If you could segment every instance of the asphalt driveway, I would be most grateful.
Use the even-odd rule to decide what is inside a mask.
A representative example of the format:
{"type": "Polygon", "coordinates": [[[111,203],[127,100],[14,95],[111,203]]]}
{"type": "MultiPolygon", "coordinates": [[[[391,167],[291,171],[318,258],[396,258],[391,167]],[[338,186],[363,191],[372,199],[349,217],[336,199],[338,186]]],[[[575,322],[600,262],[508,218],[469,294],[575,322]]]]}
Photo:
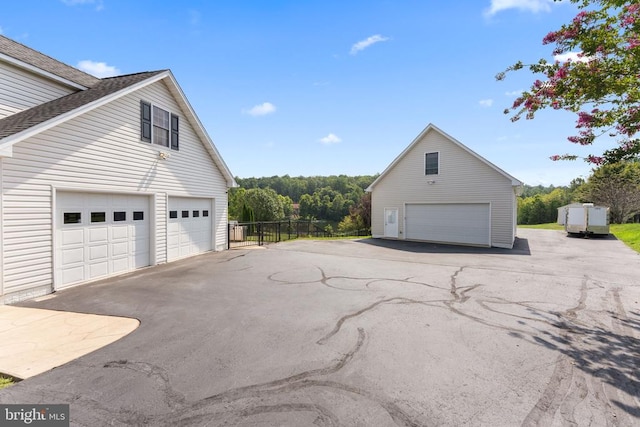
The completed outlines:
{"type": "Polygon", "coordinates": [[[640,424],[640,256],[615,239],[571,239],[560,231],[522,230],[515,250],[464,248],[374,240],[352,241],[292,241],[258,249],[235,250],[210,254],[59,292],[54,299],[21,304],[25,306],[139,318],[140,327],[119,341],[62,366],[0,391],[0,403],[71,403],[71,425],[255,426],[260,425],[431,426],[598,425],[627,426],[640,424]]]}

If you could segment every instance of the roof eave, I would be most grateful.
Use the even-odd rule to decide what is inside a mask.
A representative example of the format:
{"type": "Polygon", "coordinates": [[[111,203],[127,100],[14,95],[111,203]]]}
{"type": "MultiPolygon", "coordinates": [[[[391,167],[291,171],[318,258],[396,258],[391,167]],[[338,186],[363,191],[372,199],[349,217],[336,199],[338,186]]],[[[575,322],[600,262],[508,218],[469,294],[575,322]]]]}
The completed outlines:
{"type": "Polygon", "coordinates": [[[19,60],[11,56],[1,53],[0,54],[0,61],[10,63],[15,66],[26,70],[30,72],[73,88],[79,90],[85,90],[89,88],[87,87],[49,72],[30,64],[19,60]]]}
{"type": "Polygon", "coordinates": [[[180,102],[182,107],[189,113],[188,117],[191,124],[201,139],[207,143],[207,148],[214,162],[224,175],[228,188],[233,188],[238,187],[238,185],[230,170],[223,159],[205,128],[198,117],[180,86],[170,70],[168,70],[165,77],[169,79],[174,90],[174,96],[176,96],[180,102]]]}
{"type": "Polygon", "coordinates": [[[167,76],[168,70],[117,91],[50,119],[7,137],[0,142],[0,150],[4,150],[9,147],[28,138],[52,128],[80,115],[84,114],[94,109],[104,105],[143,87],[153,83],[167,76]]]}

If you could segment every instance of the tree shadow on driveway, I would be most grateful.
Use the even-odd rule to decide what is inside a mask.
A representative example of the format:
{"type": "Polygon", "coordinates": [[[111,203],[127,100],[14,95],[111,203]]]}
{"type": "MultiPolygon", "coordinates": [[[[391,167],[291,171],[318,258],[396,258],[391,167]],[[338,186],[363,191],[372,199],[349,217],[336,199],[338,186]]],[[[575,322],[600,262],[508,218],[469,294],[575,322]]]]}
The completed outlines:
{"type": "Polygon", "coordinates": [[[630,318],[623,312],[608,311],[614,326],[611,330],[600,328],[585,327],[562,318],[553,325],[560,329],[561,333],[542,332],[546,337],[533,337],[534,342],[547,348],[558,352],[567,357],[576,368],[596,378],[629,396],[626,402],[614,399],[609,400],[623,411],[636,418],[640,418],[640,407],[633,402],[640,394],[640,340],[634,337],[634,331],[640,331],[640,315],[634,312],[630,313],[636,318],[630,318]]]}

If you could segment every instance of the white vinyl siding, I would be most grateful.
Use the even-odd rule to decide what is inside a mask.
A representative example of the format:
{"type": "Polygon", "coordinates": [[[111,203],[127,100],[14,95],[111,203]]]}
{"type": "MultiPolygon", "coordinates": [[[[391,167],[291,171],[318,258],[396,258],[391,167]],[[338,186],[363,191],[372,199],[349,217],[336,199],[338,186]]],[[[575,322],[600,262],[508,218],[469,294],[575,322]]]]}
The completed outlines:
{"type": "Polygon", "coordinates": [[[58,98],[74,92],[75,90],[56,82],[44,78],[6,63],[0,63],[0,119],[4,118],[13,114],[58,98]]]}
{"type": "Polygon", "coordinates": [[[140,100],[144,99],[177,112],[181,110],[165,84],[160,81],[130,94],[14,145],[12,158],[3,158],[3,171],[4,293],[52,283],[53,278],[52,207],[53,189],[63,190],[76,188],[84,191],[133,193],[154,196],[152,232],[155,237],[155,246],[151,251],[151,264],[167,262],[166,212],[168,195],[216,198],[215,227],[217,250],[225,249],[227,224],[227,186],[224,178],[187,120],[180,120],[180,151],[172,151],[170,159],[160,160],[158,153],[160,147],[140,141],[140,100]]]}
{"type": "Polygon", "coordinates": [[[491,203],[491,246],[511,247],[514,239],[514,193],[512,181],[464,149],[436,130],[430,129],[416,144],[376,183],[372,193],[372,233],[376,238],[384,234],[384,208],[399,207],[400,227],[399,238],[406,238],[404,229],[406,217],[405,204],[418,203],[491,203]],[[425,153],[439,152],[439,175],[425,175],[425,153]]]}

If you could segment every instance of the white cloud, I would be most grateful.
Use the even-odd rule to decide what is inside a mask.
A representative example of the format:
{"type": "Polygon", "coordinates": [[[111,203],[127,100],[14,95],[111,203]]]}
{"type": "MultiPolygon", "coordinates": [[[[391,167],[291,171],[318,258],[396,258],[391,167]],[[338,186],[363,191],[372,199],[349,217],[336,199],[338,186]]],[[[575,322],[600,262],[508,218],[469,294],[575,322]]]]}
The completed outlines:
{"type": "Polygon", "coordinates": [[[363,50],[376,43],[383,42],[389,40],[389,38],[377,34],[372,36],[371,36],[364,40],[359,41],[352,46],[350,52],[351,55],[354,55],[363,50]]]}
{"type": "Polygon", "coordinates": [[[508,96],[512,97],[515,96],[520,96],[525,91],[521,90],[513,90],[515,91],[511,91],[505,92],[505,95],[508,96]]]}
{"type": "Polygon", "coordinates": [[[276,109],[275,105],[274,105],[269,102],[265,102],[255,106],[248,110],[243,110],[243,113],[248,114],[252,116],[261,116],[274,113],[276,109]]]}
{"type": "Polygon", "coordinates": [[[554,60],[558,61],[559,62],[566,62],[570,60],[573,62],[586,62],[590,61],[588,56],[583,56],[582,57],[581,52],[566,52],[568,53],[559,54],[554,56],[554,60]]]}
{"type": "Polygon", "coordinates": [[[553,0],[491,0],[491,4],[489,8],[484,11],[485,16],[492,16],[501,11],[512,9],[516,9],[522,11],[526,11],[535,13],[542,12],[549,12],[551,9],[551,4],[553,4],[553,0]]]}
{"type": "Polygon", "coordinates": [[[95,4],[96,6],[96,11],[100,11],[104,9],[104,7],[103,0],[61,0],[62,3],[68,6],[85,5],[91,5],[95,4]]]}
{"type": "Polygon", "coordinates": [[[105,62],[98,62],[90,60],[82,60],[77,64],[77,68],[85,72],[100,78],[110,77],[115,76],[121,74],[120,70],[114,66],[107,65],[105,62]]]}
{"type": "Polygon", "coordinates": [[[491,107],[493,103],[493,99],[482,99],[484,100],[480,100],[479,103],[482,107],[491,107]]]}
{"type": "Polygon", "coordinates": [[[328,135],[324,137],[319,139],[319,140],[322,144],[329,145],[339,143],[342,141],[339,137],[332,133],[329,133],[328,135]]]}

